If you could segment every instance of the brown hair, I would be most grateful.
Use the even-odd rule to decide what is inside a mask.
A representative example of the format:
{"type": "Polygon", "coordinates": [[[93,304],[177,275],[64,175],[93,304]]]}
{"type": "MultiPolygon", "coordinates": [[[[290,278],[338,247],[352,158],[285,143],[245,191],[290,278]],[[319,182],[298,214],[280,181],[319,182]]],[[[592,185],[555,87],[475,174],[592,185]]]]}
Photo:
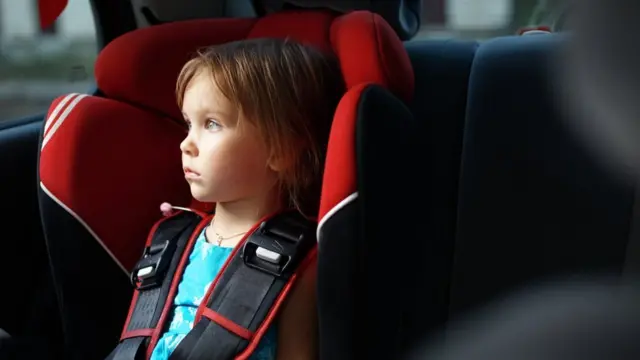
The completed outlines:
{"type": "Polygon", "coordinates": [[[208,71],[221,92],[241,111],[247,121],[258,129],[269,152],[269,157],[288,165],[279,174],[281,189],[289,205],[308,215],[317,214],[326,145],[332,118],[338,102],[345,90],[342,76],[336,58],[313,48],[290,40],[264,38],[233,42],[206,48],[184,66],[178,78],[176,90],[178,104],[181,108],[186,89],[194,77],[202,71],[208,71]]]}

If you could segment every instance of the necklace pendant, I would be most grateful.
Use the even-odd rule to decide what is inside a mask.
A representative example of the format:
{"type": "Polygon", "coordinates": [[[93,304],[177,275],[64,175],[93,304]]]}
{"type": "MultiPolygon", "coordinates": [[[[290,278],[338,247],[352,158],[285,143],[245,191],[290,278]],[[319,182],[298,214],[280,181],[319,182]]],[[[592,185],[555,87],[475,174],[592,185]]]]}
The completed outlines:
{"type": "Polygon", "coordinates": [[[217,235],[217,244],[219,247],[224,239],[221,235],[217,235]]]}

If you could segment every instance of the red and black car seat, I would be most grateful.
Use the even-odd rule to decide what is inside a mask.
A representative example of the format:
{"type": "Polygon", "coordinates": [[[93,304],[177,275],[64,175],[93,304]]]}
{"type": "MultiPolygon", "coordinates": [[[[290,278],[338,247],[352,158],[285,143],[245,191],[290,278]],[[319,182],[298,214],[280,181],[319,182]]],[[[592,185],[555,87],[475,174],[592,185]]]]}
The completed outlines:
{"type": "MultiPolygon", "coordinates": [[[[265,37],[290,37],[335,53],[339,59],[348,90],[339,106],[329,145],[319,227],[321,255],[343,263],[338,257],[351,254],[340,249],[360,227],[354,224],[372,220],[363,215],[353,220],[354,195],[378,191],[377,186],[363,187],[362,180],[380,174],[359,171],[364,162],[380,161],[407,147],[401,144],[397,149],[386,149],[387,145],[407,143],[398,139],[386,139],[411,121],[399,98],[409,101],[413,92],[413,75],[409,59],[398,37],[381,17],[365,10],[342,15],[334,12],[293,10],[258,18],[195,20],[158,25],[128,33],[106,46],[97,58],[95,74],[99,95],[71,94],[57,98],[51,106],[43,129],[39,162],[40,204],[44,229],[63,322],[68,358],[104,358],[117,342],[131,296],[129,271],[140,257],[150,228],[160,216],[158,205],[164,201],[208,212],[213,205],[194,202],[182,174],[179,144],[187,133],[173,93],[179,69],[200,47],[248,38],[265,37]],[[356,147],[370,153],[355,152],[356,147]]],[[[333,297],[337,288],[329,288],[336,269],[325,263],[321,265],[322,291],[333,297]]],[[[334,326],[334,318],[320,326],[334,326]]],[[[320,311],[333,312],[330,305],[320,311]]]]}
{"type": "Polygon", "coordinates": [[[406,347],[401,330],[404,318],[412,314],[404,312],[403,293],[412,288],[406,271],[420,263],[420,254],[411,254],[410,241],[424,241],[418,237],[423,232],[420,212],[414,210],[420,203],[413,191],[423,186],[415,173],[424,171],[414,156],[424,145],[418,136],[419,126],[406,104],[412,95],[414,86],[413,70],[406,61],[403,48],[396,50],[399,45],[380,47],[379,58],[360,59],[363,69],[372,69],[380,65],[388,82],[364,82],[349,89],[340,102],[333,120],[325,167],[317,233],[318,243],[318,298],[320,333],[320,358],[333,360],[366,358],[385,359],[397,358],[406,347]]]}

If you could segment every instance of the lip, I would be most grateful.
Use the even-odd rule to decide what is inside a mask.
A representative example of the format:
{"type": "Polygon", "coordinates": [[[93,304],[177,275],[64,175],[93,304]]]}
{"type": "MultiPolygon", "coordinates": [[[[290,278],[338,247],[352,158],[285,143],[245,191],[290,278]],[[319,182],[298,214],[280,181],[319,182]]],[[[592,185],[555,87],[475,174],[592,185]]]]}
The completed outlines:
{"type": "Polygon", "coordinates": [[[194,171],[190,168],[188,167],[184,167],[183,169],[186,178],[196,178],[200,177],[200,174],[194,171]]]}

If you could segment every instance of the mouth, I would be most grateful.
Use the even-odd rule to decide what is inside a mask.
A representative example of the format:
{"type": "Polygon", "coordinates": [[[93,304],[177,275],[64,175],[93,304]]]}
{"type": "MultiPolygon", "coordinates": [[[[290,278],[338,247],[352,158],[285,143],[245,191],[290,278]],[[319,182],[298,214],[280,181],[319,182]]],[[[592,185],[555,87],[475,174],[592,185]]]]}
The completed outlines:
{"type": "Polygon", "coordinates": [[[183,170],[186,178],[191,179],[197,178],[201,175],[197,172],[188,167],[184,167],[183,170]]]}

